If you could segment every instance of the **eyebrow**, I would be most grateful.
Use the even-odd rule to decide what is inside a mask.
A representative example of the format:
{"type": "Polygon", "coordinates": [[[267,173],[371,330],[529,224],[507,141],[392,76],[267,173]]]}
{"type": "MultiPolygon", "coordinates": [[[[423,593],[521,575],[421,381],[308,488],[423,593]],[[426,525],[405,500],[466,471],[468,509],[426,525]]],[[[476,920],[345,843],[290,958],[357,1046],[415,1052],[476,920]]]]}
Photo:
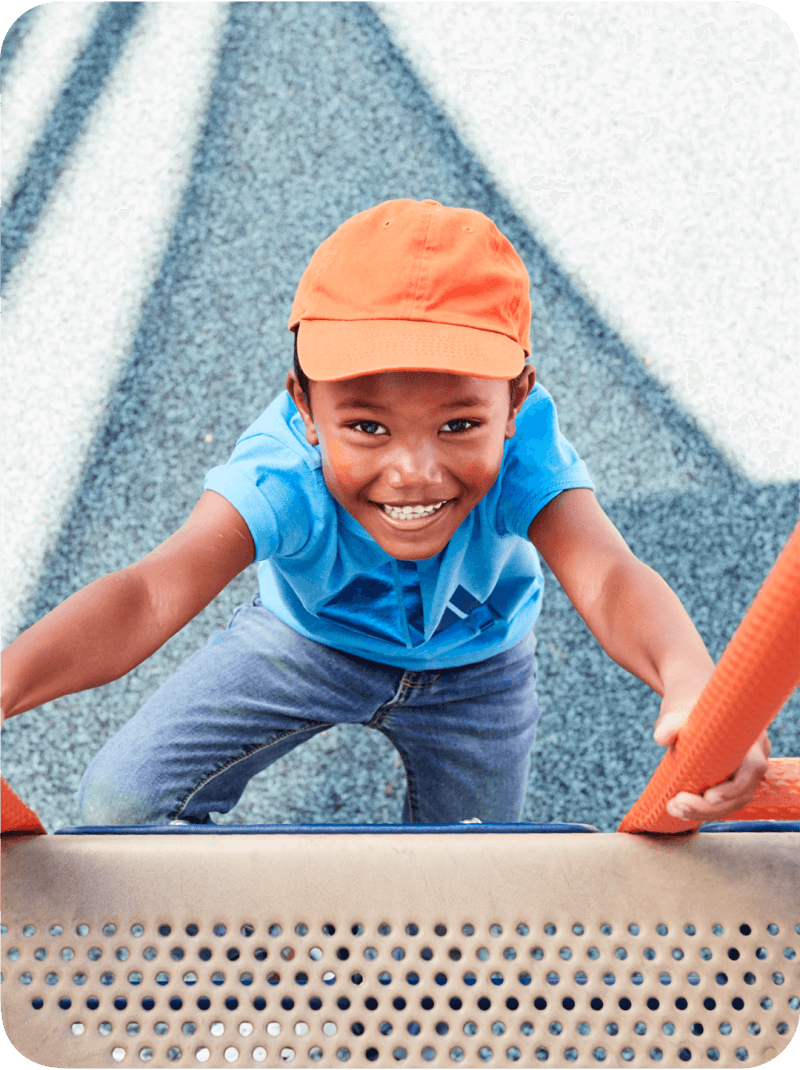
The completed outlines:
{"type": "MultiPolygon", "coordinates": [[[[341,400],[335,407],[336,411],[347,409],[358,409],[383,412],[388,411],[386,407],[360,397],[354,396],[341,400]]],[[[471,395],[463,398],[441,404],[440,410],[448,410],[480,407],[487,404],[486,400],[479,397],[471,395]]]]}

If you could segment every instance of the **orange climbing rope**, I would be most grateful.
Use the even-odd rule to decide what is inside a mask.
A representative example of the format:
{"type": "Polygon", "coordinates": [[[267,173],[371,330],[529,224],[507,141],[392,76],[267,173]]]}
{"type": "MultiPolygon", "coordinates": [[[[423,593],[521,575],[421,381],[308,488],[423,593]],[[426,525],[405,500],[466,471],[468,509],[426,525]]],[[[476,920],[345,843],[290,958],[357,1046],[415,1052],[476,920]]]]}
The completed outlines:
{"type": "MultiPolygon", "coordinates": [[[[624,818],[617,831],[675,833],[699,828],[699,823],[674,818],[666,812],[666,802],[682,790],[698,795],[729,777],[742,761],[750,747],[774,718],[800,680],[800,528],[798,524],[731,640],[674,745],[663,758],[642,795],[624,818]]],[[[800,819],[800,758],[773,758],[752,802],[724,820],[800,819]]]]}

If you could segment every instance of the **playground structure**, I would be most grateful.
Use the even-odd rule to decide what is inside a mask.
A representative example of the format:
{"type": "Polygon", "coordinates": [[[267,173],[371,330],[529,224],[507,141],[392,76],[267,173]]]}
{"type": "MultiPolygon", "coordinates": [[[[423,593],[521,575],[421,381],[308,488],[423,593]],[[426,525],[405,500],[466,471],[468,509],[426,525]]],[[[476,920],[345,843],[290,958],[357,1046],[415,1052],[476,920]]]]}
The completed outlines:
{"type": "Polygon", "coordinates": [[[704,830],[666,814],[666,801],[679,790],[699,792],[729,776],[800,680],[800,524],[747,613],[683,730],[618,831],[659,835],[602,834],[588,826],[198,826],[65,830],[51,837],[4,785],[3,845],[3,1020],[10,1039],[27,1058],[56,1066],[285,1066],[565,1066],[757,1066],[775,1057],[792,1039],[800,1012],[800,758],[773,759],[751,805],[704,830]]]}

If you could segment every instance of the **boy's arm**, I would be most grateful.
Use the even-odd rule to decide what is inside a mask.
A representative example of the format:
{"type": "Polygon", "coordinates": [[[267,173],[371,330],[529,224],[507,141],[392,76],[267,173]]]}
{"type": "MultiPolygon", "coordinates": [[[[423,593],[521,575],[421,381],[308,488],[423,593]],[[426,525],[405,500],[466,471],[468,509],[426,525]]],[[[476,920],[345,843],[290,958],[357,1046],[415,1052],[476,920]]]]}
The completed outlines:
{"type": "MultiPolygon", "coordinates": [[[[674,741],[714,670],[714,663],[678,597],[658,574],[636,558],[588,488],[565,490],[543,508],[530,525],[528,535],[549,566],[592,633],[611,658],[662,696],[661,710],[654,733],[655,742],[667,747],[674,741]]],[[[766,770],[770,744],[765,731],[755,743],[732,779],[708,790],[703,796],[681,793],[667,805],[671,814],[691,820],[714,820],[739,809],[752,799],[756,786],[766,770]]]]}
{"type": "Polygon", "coordinates": [[[222,495],[206,490],[183,526],[143,559],[120,571],[103,576],[66,600],[12,642],[2,653],[2,718],[14,716],[61,696],[105,684],[131,671],[197,615],[232,579],[255,559],[255,548],[250,531],[240,514],[222,495]]]}

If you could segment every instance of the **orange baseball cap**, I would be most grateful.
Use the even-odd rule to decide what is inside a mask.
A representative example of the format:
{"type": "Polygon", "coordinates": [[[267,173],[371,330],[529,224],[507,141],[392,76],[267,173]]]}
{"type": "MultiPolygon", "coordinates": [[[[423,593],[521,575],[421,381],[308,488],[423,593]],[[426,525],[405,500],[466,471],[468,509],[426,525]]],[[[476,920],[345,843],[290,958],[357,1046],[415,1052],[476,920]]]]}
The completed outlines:
{"type": "Polygon", "coordinates": [[[319,246],[299,282],[289,321],[289,330],[303,328],[298,337],[298,355],[302,369],[311,380],[334,381],[366,374],[403,369],[439,371],[493,379],[512,379],[520,373],[531,350],[529,280],[524,264],[508,240],[488,217],[475,210],[443,206],[435,200],[398,199],[382,203],[347,220],[319,246]]]}

